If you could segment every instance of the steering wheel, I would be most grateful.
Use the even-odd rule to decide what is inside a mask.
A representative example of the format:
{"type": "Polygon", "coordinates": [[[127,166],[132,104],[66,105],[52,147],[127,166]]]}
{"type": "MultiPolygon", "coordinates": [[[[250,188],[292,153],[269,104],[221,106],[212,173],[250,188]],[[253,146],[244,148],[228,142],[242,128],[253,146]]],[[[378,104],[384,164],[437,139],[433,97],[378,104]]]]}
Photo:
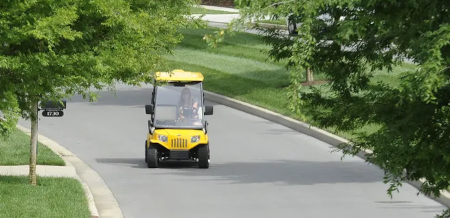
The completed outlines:
{"type": "Polygon", "coordinates": [[[194,107],[182,107],[181,114],[182,115],[185,117],[189,117],[192,118],[198,114],[198,109],[194,107]]]}

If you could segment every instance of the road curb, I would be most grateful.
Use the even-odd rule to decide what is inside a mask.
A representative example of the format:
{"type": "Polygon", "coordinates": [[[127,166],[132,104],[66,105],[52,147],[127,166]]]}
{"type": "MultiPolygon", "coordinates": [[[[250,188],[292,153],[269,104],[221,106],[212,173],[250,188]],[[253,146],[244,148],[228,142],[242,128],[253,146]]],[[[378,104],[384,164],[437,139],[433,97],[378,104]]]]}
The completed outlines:
{"type": "MultiPolygon", "coordinates": [[[[124,217],[118,203],[113,194],[102,178],[87,164],[70,151],[52,140],[40,134],[38,136],[38,141],[49,148],[63,159],[68,167],[74,168],[76,172],[76,179],[79,180],[85,191],[91,213],[91,218],[105,217],[118,218],[122,218],[124,217]]],[[[27,128],[18,124],[16,128],[30,135],[30,129],[27,128]]]]}
{"type": "MultiPolygon", "coordinates": [[[[287,30],[287,26],[275,24],[263,23],[257,22],[256,24],[261,27],[268,29],[273,28],[281,30],[287,30]]],[[[255,23],[251,23],[254,25],[255,27],[255,23]]]]}
{"type": "MultiPolygon", "coordinates": [[[[260,27],[268,29],[271,28],[280,29],[278,30],[283,30],[287,31],[287,27],[282,25],[273,24],[263,23],[251,23],[252,25],[251,29],[252,28],[256,27],[256,24],[260,27]]],[[[226,22],[212,21],[206,20],[202,20],[211,23],[215,23],[224,24],[228,25],[230,23],[226,22]]]]}
{"type": "MultiPolygon", "coordinates": [[[[314,127],[307,123],[299,121],[294,119],[272,111],[222,95],[208,91],[204,91],[206,99],[237,110],[259,117],[284,126],[327,143],[335,147],[343,143],[349,143],[349,141],[343,138],[318,128],[314,127]]],[[[430,198],[450,208],[450,193],[444,189],[439,197],[427,196],[430,198]]],[[[411,185],[417,189],[426,182],[425,178],[418,181],[406,181],[411,185]]],[[[373,152],[370,150],[366,150],[355,155],[366,161],[366,155],[373,152]]]]}

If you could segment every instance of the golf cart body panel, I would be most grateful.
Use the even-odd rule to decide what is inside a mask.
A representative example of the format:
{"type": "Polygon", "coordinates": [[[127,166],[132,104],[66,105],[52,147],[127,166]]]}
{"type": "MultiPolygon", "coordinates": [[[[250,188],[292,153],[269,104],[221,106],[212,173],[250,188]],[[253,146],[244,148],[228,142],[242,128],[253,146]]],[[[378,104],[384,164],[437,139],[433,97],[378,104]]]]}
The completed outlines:
{"type": "Polygon", "coordinates": [[[201,144],[207,144],[209,141],[208,135],[203,132],[203,130],[174,129],[156,129],[153,134],[147,134],[147,140],[148,142],[147,147],[151,144],[159,144],[169,150],[190,150],[197,146],[201,144]]]}
{"type": "MultiPolygon", "coordinates": [[[[209,139],[207,133],[208,122],[204,119],[204,115],[213,115],[213,106],[204,106],[203,75],[198,72],[189,72],[181,70],[175,70],[171,72],[155,72],[153,91],[150,105],[145,106],[146,113],[152,116],[149,122],[149,131],[147,135],[146,146],[146,151],[151,151],[150,156],[159,158],[152,162],[152,167],[156,163],[163,160],[193,160],[198,159],[200,168],[209,168],[209,139]],[[208,158],[207,163],[205,163],[205,158],[208,158]]],[[[148,156],[146,153],[146,162],[148,156]]]]}
{"type": "Polygon", "coordinates": [[[155,80],[158,81],[190,81],[194,82],[194,81],[198,82],[202,82],[204,80],[204,76],[201,73],[197,72],[191,72],[185,71],[178,69],[177,69],[170,72],[156,72],[155,75],[155,80]]]}

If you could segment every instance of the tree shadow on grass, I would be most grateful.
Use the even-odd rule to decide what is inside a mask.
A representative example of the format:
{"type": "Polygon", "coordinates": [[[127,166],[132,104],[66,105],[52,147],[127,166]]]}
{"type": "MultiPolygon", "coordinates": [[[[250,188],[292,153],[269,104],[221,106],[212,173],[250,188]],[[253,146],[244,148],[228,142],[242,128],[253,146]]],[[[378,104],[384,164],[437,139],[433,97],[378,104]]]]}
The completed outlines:
{"type": "MultiPolygon", "coordinates": [[[[199,65],[191,64],[184,63],[175,61],[170,61],[169,66],[174,69],[182,69],[188,71],[198,71],[202,73],[205,77],[204,84],[204,89],[210,91],[221,94],[231,97],[247,95],[253,93],[266,92],[276,91],[276,84],[262,82],[258,80],[246,78],[237,74],[231,74],[223,72],[199,65]]],[[[250,74],[254,74],[256,72],[249,72],[250,74]]]]}
{"type": "Polygon", "coordinates": [[[2,176],[4,175],[0,176],[0,185],[2,184],[6,185],[7,184],[25,184],[29,183],[28,180],[28,176],[2,176]]]}

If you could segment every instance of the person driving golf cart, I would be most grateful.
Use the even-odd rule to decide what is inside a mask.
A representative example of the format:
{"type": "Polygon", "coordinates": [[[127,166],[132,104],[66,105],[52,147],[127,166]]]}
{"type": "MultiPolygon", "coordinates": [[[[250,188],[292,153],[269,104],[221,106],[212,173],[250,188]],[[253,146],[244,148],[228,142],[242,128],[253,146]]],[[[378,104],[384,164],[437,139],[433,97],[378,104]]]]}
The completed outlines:
{"type": "Polygon", "coordinates": [[[208,127],[208,123],[203,116],[208,115],[213,115],[213,106],[204,105],[203,75],[199,72],[192,72],[180,70],[173,70],[171,73],[167,72],[155,72],[153,89],[151,97],[151,103],[145,106],[145,112],[149,115],[147,138],[145,142],[145,160],[149,168],[158,168],[160,163],[167,161],[193,161],[197,163],[199,168],[209,168],[210,157],[208,127]]]}
{"type": "Polygon", "coordinates": [[[194,119],[198,119],[198,101],[197,101],[193,98],[189,89],[188,88],[184,88],[181,93],[180,98],[178,103],[179,113],[179,117],[180,119],[184,119],[187,117],[194,119]]]}
{"type": "Polygon", "coordinates": [[[199,103],[196,97],[192,95],[190,89],[186,87],[181,91],[180,98],[178,104],[178,119],[181,120],[185,120],[192,125],[202,125],[201,120],[199,114],[199,103]]]}

